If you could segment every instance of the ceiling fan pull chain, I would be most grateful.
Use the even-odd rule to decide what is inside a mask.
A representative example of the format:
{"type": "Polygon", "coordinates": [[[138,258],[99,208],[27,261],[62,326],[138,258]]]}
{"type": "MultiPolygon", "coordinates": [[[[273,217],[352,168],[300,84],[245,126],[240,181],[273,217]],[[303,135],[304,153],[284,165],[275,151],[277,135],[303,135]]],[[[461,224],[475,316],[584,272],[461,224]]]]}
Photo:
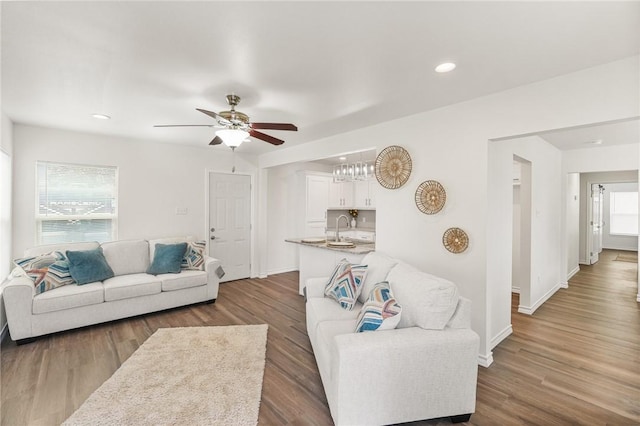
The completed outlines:
{"type": "Polygon", "coordinates": [[[231,147],[232,151],[232,157],[233,155],[232,162],[232,173],[235,173],[236,169],[235,162],[236,158],[235,149],[237,147],[231,147]]]}

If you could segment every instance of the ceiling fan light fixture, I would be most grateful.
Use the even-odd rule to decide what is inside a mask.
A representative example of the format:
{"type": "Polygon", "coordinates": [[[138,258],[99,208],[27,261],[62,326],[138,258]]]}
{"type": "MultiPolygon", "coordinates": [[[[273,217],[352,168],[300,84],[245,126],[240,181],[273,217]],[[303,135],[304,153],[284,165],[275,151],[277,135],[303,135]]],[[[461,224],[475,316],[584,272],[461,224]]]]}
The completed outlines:
{"type": "Polygon", "coordinates": [[[216,131],[216,135],[222,139],[224,144],[230,147],[234,148],[240,146],[243,141],[249,137],[249,133],[243,130],[239,129],[225,129],[216,131]]]}

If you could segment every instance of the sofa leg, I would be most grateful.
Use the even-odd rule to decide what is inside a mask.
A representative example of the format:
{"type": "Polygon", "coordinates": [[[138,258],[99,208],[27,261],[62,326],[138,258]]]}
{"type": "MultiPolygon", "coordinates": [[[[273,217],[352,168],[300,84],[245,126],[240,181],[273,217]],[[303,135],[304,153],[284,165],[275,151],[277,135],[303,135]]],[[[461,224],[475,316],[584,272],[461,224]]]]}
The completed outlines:
{"type": "Polygon", "coordinates": [[[468,414],[458,415],[454,416],[450,416],[450,419],[452,423],[461,423],[470,421],[471,413],[468,414]]]}
{"type": "Polygon", "coordinates": [[[216,301],[216,299],[210,299],[212,300],[208,300],[204,303],[207,304],[214,304],[216,301]]]}
{"type": "Polygon", "coordinates": [[[20,339],[16,341],[17,345],[20,345],[32,343],[36,341],[36,337],[32,337],[30,338],[20,339]]]}

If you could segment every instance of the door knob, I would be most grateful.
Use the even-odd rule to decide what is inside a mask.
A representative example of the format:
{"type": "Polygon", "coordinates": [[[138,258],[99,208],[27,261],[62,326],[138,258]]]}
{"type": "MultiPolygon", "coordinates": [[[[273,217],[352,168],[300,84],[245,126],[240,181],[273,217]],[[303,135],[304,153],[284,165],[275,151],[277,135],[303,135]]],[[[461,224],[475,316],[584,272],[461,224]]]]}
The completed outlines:
{"type": "Polygon", "coordinates": [[[209,239],[214,240],[217,238],[215,236],[210,236],[212,237],[209,239]]]}
{"type": "Polygon", "coordinates": [[[211,228],[210,231],[211,232],[215,232],[215,228],[211,228]]]}

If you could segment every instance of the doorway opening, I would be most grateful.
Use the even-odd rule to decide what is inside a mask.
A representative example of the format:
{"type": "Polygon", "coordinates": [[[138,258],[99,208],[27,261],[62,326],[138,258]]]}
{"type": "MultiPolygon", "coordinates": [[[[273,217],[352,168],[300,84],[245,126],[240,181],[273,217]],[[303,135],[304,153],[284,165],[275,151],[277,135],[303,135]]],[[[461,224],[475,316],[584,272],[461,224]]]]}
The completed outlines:
{"type": "Polygon", "coordinates": [[[531,298],[531,269],[532,240],[531,236],[532,218],[532,183],[531,162],[514,154],[513,159],[514,168],[513,187],[513,204],[512,261],[512,293],[519,293],[519,311],[525,306],[530,306],[531,298]]]}

